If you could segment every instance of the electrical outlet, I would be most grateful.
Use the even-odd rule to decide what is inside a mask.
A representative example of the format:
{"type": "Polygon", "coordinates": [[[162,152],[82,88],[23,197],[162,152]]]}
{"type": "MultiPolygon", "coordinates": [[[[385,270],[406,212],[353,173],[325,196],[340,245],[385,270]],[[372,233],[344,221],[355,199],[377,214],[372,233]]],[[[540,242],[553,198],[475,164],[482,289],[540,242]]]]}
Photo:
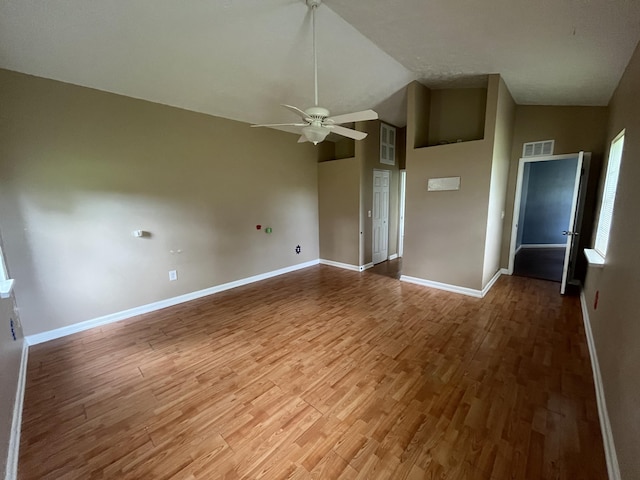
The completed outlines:
{"type": "Polygon", "coordinates": [[[169,272],[169,280],[172,281],[176,281],[177,279],[177,270],[172,270],[170,271],[169,272]]]}

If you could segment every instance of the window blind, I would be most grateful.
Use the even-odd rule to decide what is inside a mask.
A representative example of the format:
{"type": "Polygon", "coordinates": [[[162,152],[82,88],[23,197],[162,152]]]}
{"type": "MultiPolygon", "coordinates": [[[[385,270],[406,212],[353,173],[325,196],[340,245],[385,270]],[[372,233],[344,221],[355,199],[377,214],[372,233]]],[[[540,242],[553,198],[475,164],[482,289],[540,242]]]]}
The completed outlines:
{"type": "Polygon", "coordinates": [[[613,214],[614,205],[621,162],[624,140],[624,129],[614,140],[611,145],[603,193],[594,249],[603,257],[606,257],[613,214]]]}

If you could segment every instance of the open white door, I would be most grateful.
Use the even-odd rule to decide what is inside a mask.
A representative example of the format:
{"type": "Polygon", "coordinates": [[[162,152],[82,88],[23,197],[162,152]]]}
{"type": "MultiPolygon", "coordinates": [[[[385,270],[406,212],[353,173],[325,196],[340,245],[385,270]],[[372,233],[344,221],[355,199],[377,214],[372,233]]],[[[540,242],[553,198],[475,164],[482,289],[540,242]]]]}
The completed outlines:
{"type": "Polygon", "coordinates": [[[376,264],[387,260],[388,256],[388,231],[389,197],[390,173],[388,170],[374,170],[373,189],[373,216],[372,235],[373,239],[372,252],[372,262],[376,264]]]}
{"type": "Polygon", "coordinates": [[[582,179],[586,179],[585,169],[589,167],[590,153],[581,152],[576,154],[520,158],[517,180],[509,258],[509,274],[513,273],[515,260],[516,246],[520,224],[520,208],[522,200],[525,167],[528,163],[561,160],[573,160],[577,158],[575,176],[573,187],[571,208],[569,221],[563,233],[566,237],[565,251],[561,284],[561,294],[565,293],[567,283],[573,278],[573,272],[578,253],[578,235],[577,226],[581,225],[582,219],[582,213],[586,196],[586,184],[582,185],[582,179]]]}
{"type": "Polygon", "coordinates": [[[567,230],[563,231],[563,235],[567,237],[561,285],[561,294],[565,293],[570,265],[572,257],[573,250],[577,245],[577,238],[579,234],[577,230],[577,219],[582,215],[578,215],[578,208],[580,205],[579,197],[580,195],[584,156],[584,152],[580,152],[578,157],[572,202],[570,218],[567,230]]]}

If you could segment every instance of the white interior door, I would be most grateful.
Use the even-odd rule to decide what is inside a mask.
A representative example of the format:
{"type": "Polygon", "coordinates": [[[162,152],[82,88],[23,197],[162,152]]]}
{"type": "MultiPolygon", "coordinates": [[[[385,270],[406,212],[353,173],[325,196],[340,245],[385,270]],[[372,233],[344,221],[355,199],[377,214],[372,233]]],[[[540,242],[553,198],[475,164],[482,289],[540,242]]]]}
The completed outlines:
{"type": "Polygon", "coordinates": [[[398,252],[398,256],[403,257],[404,233],[405,202],[406,184],[406,170],[402,170],[400,173],[400,197],[399,220],[399,229],[398,252]]]}
{"type": "Polygon", "coordinates": [[[389,211],[389,195],[390,173],[388,170],[374,170],[373,189],[372,234],[373,245],[372,248],[372,262],[376,264],[387,260],[388,256],[388,231],[389,223],[388,219],[389,211]]]}
{"type": "Polygon", "coordinates": [[[574,159],[578,158],[576,169],[570,216],[570,220],[564,233],[567,237],[561,285],[561,294],[565,293],[567,281],[571,278],[569,274],[574,266],[571,261],[575,262],[577,255],[576,249],[578,245],[577,238],[579,232],[575,231],[581,220],[584,203],[585,188],[581,188],[583,165],[585,157],[585,152],[580,152],[579,154],[561,155],[542,157],[520,158],[517,180],[512,230],[509,259],[509,274],[513,274],[516,249],[516,242],[520,220],[520,207],[522,200],[524,169],[526,163],[570,159],[574,159]]]}
{"type": "Polygon", "coordinates": [[[582,169],[584,157],[584,152],[580,152],[578,157],[572,202],[570,218],[567,229],[563,233],[567,238],[563,268],[561,287],[561,294],[565,293],[571,259],[574,248],[577,248],[577,238],[579,234],[577,230],[578,210],[579,204],[580,206],[579,198],[582,176],[582,169]]]}

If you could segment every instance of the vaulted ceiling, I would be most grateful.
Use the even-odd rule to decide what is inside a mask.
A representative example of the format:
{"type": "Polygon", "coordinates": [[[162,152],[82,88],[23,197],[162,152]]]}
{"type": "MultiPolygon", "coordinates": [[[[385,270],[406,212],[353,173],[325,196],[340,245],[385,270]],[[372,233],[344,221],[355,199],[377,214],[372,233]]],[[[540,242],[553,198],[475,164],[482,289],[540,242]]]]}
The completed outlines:
{"type": "MultiPolygon", "coordinates": [[[[429,0],[327,0],[317,10],[320,102],[335,114],[371,108],[377,109],[384,120],[399,125],[405,125],[404,86],[414,79],[434,88],[483,85],[489,73],[501,73],[518,104],[606,105],[640,37],[640,2],[632,0],[429,0]]],[[[0,0],[0,67],[250,123],[295,121],[279,104],[288,103],[305,109],[313,103],[313,71],[310,14],[303,0],[0,0]]]]}

